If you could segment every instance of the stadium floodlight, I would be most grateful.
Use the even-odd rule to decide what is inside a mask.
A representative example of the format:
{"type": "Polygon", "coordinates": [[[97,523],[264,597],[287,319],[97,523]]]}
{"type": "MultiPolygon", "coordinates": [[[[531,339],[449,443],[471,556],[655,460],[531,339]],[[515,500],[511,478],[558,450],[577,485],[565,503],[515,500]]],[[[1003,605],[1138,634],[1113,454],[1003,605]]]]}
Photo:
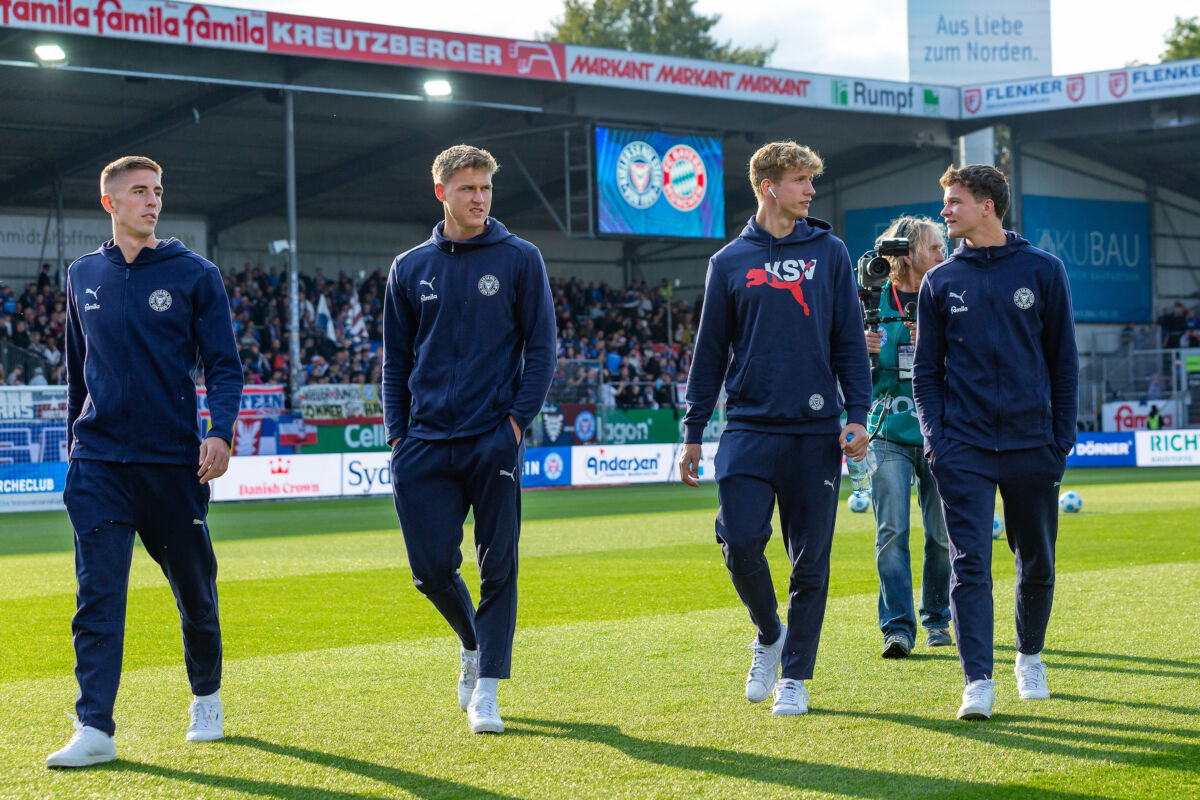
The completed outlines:
{"type": "Polygon", "coordinates": [[[290,241],[286,239],[272,240],[268,245],[268,250],[271,255],[279,255],[290,251],[292,248],[290,241]]]}
{"type": "Polygon", "coordinates": [[[34,53],[40,63],[44,66],[64,66],[67,62],[67,57],[65,52],[61,46],[57,44],[44,44],[34,47],[34,53]]]}
{"type": "Polygon", "coordinates": [[[425,82],[423,87],[427,96],[432,97],[445,97],[452,94],[452,87],[449,81],[441,79],[430,80],[425,82]]]}

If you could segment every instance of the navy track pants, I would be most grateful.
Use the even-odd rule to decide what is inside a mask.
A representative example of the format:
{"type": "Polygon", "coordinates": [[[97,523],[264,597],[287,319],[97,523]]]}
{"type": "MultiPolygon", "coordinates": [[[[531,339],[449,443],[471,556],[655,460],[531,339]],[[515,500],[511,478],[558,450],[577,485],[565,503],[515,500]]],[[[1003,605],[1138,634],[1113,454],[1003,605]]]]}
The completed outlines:
{"type": "Polygon", "coordinates": [[[1057,499],[1066,459],[1055,445],[999,452],[979,448],[948,438],[937,444],[930,466],[941,497],[949,541],[952,574],[949,603],[965,682],[993,678],[994,613],[992,591],[992,528],[997,487],[1004,502],[1004,517],[1008,546],[1015,555],[1016,573],[1015,606],[1017,651],[1028,655],[1041,652],[1052,607],[1055,579],[1055,552],[1058,523],[1057,499]]]}
{"type": "Polygon", "coordinates": [[[416,588],[434,604],[467,649],[479,649],[479,678],[509,678],[517,607],[518,548],[524,444],[519,444],[507,416],[492,432],[469,438],[438,440],[403,437],[393,449],[391,472],[395,505],[416,588]],[[469,508],[474,510],[476,556],[481,580],[477,611],[461,575],[463,527],[469,508]]]}
{"type": "Polygon", "coordinates": [[[75,705],[79,722],[113,735],[115,727],[112,715],[122,667],[128,582],[135,530],[149,555],[157,562],[169,582],[180,615],[186,671],[194,695],[208,695],[221,688],[222,648],[216,585],[217,566],[206,522],[210,487],[199,483],[194,465],[123,463],[76,459],[69,465],[63,497],[75,534],[75,560],[78,585],[77,608],[72,624],[79,694],[75,705]]]}
{"type": "Polygon", "coordinates": [[[803,680],[812,678],[828,593],[830,552],[839,497],[841,451],[836,434],[792,435],[737,430],[724,433],[715,459],[720,507],[716,521],[716,532],[733,585],[757,629],[759,642],[769,645],[778,639],[780,628],[775,591],[764,552],[771,535],[771,520],[777,498],[785,548],[791,562],[787,635],[782,656],[782,677],[803,680]]]}

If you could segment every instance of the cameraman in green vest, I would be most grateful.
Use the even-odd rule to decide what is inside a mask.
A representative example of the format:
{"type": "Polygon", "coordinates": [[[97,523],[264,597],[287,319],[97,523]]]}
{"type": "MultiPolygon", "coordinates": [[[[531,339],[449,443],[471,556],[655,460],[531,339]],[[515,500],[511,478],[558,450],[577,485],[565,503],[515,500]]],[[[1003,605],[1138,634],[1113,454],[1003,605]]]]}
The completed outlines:
{"type": "Polygon", "coordinates": [[[925,217],[902,216],[894,220],[875,245],[895,237],[909,240],[909,255],[887,257],[893,267],[880,299],[880,324],[878,332],[866,331],[868,353],[879,354],[879,367],[872,369],[873,393],[868,429],[877,467],[872,479],[872,505],[877,524],[876,560],[880,583],[878,608],[880,629],[884,637],[883,658],[907,658],[914,645],[917,631],[909,547],[911,488],[915,480],[925,535],[924,562],[919,613],[929,647],[951,645],[949,596],[950,570],[947,533],[940,500],[926,457],[912,392],[912,368],[915,349],[915,312],[918,291],[925,273],[945,258],[945,242],[942,224],[925,217]]]}

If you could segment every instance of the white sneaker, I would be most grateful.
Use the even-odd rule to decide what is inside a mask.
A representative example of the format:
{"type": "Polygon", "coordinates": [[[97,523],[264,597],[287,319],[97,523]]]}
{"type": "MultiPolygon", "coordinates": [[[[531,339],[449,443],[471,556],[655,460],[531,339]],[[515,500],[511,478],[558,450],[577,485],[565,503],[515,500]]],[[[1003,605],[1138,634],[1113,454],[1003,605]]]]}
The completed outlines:
{"type": "Polygon", "coordinates": [[[489,691],[477,690],[471,696],[468,708],[468,720],[472,733],[503,733],[504,725],[499,713],[496,694],[489,691]]]}
{"type": "Polygon", "coordinates": [[[1025,666],[1016,666],[1014,670],[1018,687],[1019,699],[1024,700],[1045,700],[1050,698],[1050,693],[1046,676],[1045,664],[1039,661],[1025,666]]]}
{"type": "Polygon", "coordinates": [[[458,699],[460,707],[463,711],[467,711],[477,681],[478,661],[478,650],[461,649],[461,668],[458,683],[458,699]]]}
{"type": "Polygon", "coordinates": [[[777,716],[806,714],[809,709],[809,697],[803,680],[785,679],[779,680],[774,690],[775,698],[772,710],[772,714],[777,716]]]}
{"type": "Polygon", "coordinates": [[[65,747],[49,755],[46,761],[47,768],[72,768],[89,766],[115,760],[116,752],[113,737],[93,727],[83,725],[76,719],[72,717],[75,732],[65,747]]]}
{"type": "Polygon", "coordinates": [[[770,697],[778,679],[782,650],[786,635],[786,628],[781,627],[780,635],[773,645],[762,645],[757,638],[748,646],[754,653],[751,666],[746,679],[745,696],[752,703],[762,702],[770,697]]]}
{"type": "Polygon", "coordinates": [[[223,739],[223,706],[219,699],[209,702],[205,702],[194,698],[189,707],[190,723],[185,737],[187,742],[208,742],[223,739]]]}
{"type": "Polygon", "coordinates": [[[964,689],[962,703],[957,713],[957,718],[964,720],[988,720],[993,713],[995,680],[978,680],[968,683],[964,689]]]}

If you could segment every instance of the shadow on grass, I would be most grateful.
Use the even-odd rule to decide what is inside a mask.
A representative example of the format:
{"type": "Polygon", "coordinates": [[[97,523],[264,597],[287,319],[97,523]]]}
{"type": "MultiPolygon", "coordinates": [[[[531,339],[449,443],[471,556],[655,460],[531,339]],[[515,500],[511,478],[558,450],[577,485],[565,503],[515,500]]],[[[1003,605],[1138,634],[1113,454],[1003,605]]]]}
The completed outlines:
{"type": "MultiPolygon", "coordinates": [[[[380,764],[291,745],[276,744],[253,737],[233,736],[225,738],[219,746],[236,746],[249,748],[273,755],[295,759],[333,770],[350,773],[392,786],[416,798],[478,798],[482,800],[517,800],[513,796],[380,764]]],[[[136,762],[116,761],[106,767],[111,770],[137,773],[254,795],[288,800],[299,797],[317,797],[332,800],[364,800],[381,796],[377,792],[355,793],[262,780],[204,773],[136,762]]]]}
{"type": "Polygon", "coordinates": [[[508,719],[508,735],[587,741],[611,747],[636,760],[667,767],[786,787],[791,790],[847,795],[863,798],[891,798],[901,795],[924,797],[947,794],[957,797],[979,796],[995,800],[1025,800],[1033,795],[1043,800],[1100,800],[1108,796],[1010,784],[980,784],[965,780],[900,774],[888,769],[868,769],[764,755],[748,752],[643,739],[625,734],[618,726],[600,724],[513,717],[508,719]]]}
{"type": "MultiPolygon", "coordinates": [[[[1056,693],[1052,697],[1057,700],[1112,705],[1143,709],[1193,717],[1198,713],[1197,707],[1173,706],[1164,704],[1131,700],[1125,700],[1056,693]]],[[[1200,732],[1195,731],[1183,731],[1178,731],[1182,735],[1197,736],[1200,732]]]]}
{"type": "MultiPolygon", "coordinates": [[[[1046,664],[1050,670],[1059,668],[1084,671],[1115,672],[1153,676],[1157,678],[1176,678],[1200,681],[1200,662],[1093,651],[1061,650],[1046,648],[1041,653],[1051,659],[1046,664]],[[1073,663],[1069,660],[1053,660],[1057,657],[1064,659],[1082,659],[1090,661],[1113,662],[1117,663],[1093,663],[1083,664],[1073,663]]],[[[1015,656],[1016,650],[1012,645],[996,645],[994,650],[1010,652],[1015,656]]]]}
{"type": "Polygon", "coordinates": [[[1180,742],[1166,737],[1198,739],[1200,731],[1192,729],[1088,720],[1054,718],[1006,713],[1000,708],[992,719],[984,722],[968,722],[897,713],[820,709],[815,713],[895,723],[936,733],[970,739],[983,743],[1075,759],[1119,763],[1131,763],[1144,767],[1193,772],[1200,758],[1200,746],[1195,742],[1180,742]]]}

